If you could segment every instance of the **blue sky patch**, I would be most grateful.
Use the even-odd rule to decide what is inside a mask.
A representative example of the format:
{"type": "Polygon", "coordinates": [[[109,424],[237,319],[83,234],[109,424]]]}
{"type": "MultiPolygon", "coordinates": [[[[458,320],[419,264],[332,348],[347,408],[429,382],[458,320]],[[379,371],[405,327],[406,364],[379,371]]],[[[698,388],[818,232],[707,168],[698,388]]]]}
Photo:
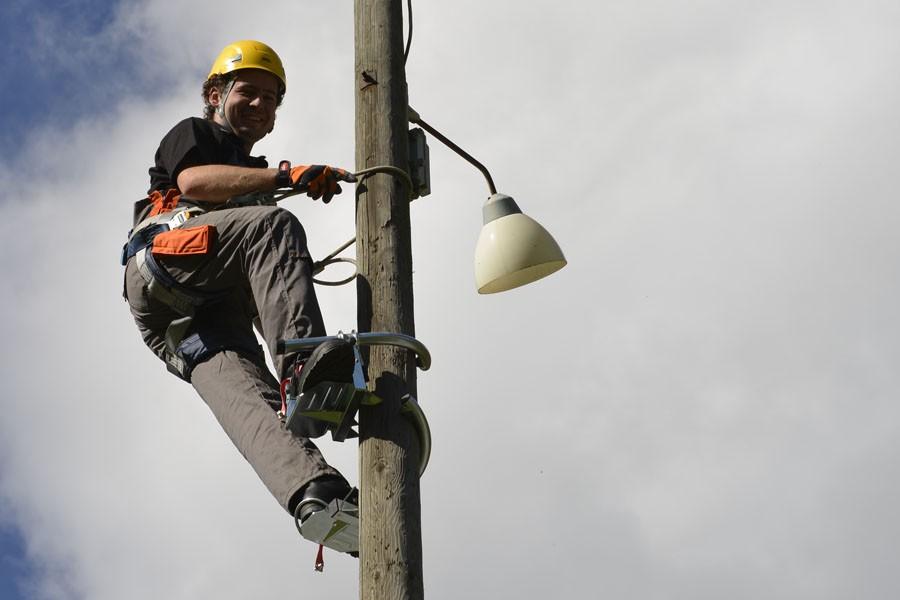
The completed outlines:
{"type": "Polygon", "coordinates": [[[28,562],[25,558],[24,541],[16,529],[6,526],[0,526],[0,600],[18,600],[26,597],[22,592],[22,587],[31,577],[33,573],[28,562]]]}
{"type": "Polygon", "coordinates": [[[35,126],[66,126],[83,115],[103,112],[108,106],[109,100],[135,81],[137,59],[125,41],[107,34],[121,2],[106,0],[58,0],[47,2],[23,0],[5,0],[0,6],[0,27],[9,52],[0,56],[0,72],[4,78],[0,89],[0,142],[9,147],[17,147],[35,126]]]}

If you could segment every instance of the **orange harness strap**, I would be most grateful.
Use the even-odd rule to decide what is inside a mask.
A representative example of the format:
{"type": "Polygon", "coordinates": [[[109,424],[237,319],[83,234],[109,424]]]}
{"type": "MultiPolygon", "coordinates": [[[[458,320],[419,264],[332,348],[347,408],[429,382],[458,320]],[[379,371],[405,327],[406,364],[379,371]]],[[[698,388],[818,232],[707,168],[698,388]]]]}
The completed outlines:
{"type": "Polygon", "coordinates": [[[153,191],[148,198],[153,207],[148,217],[155,216],[173,210],[177,205],[180,200],[181,196],[180,192],[174,188],[170,188],[163,194],[157,190],[153,191]]]}

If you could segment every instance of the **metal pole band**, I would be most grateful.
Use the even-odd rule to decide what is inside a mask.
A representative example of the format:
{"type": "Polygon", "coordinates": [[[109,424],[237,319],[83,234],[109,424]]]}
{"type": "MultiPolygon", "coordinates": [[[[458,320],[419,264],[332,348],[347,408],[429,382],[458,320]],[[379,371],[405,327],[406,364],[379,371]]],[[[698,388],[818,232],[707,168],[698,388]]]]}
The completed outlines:
{"type": "Polygon", "coordinates": [[[431,365],[431,358],[430,353],[424,345],[414,337],[403,334],[386,332],[346,333],[340,332],[335,336],[324,336],[283,340],[278,342],[277,351],[283,354],[313,348],[327,341],[338,339],[363,346],[378,345],[391,345],[404,348],[413,351],[416,355],[417,366],[424,371],[429,369],[431,365]]]}

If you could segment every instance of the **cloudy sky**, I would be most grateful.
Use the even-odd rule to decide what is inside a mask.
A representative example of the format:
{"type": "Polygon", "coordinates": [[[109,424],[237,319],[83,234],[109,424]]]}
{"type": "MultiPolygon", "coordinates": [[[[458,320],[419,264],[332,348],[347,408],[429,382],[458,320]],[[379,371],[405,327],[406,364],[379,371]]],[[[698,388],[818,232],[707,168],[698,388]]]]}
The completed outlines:
{"type": "MultiPolygon", "coordinates": [[[[414,0],[414,38],[407,68],[411,104],[431,123],[488,165],[500,189],[553,232],[569,259],[568,268],[532,286],[485,298],[474,292],[472,257],[487,189],[479,174],[431,139],[432,194],[412,206],[417,333],[435,359],[417,386],[434,434],[433,459],[422,482],[425,589],[429,599],[555,597],[645,599],[824,599],[897,597],[900,484],[900,318],[900,208],[895,204],[900,156],[900,4],[887,1],[597,0],[414,0]]],[[[353,3],[196,1],[7,0],[0,8],[4,38],[0,175],[2,394],[0,426],[0,599],[84,600],[306,597],[322,600],[357,597],[357,561],[329,552],[324,575],[312,572],[316,546],[302,541],[190,387],[171,377],[141,342],[122,299],[118,254],[159,139],[178,119],[200,113],[199,87],[219,49],[234,39],[259,38],[276,47],[286,63],[289,90],[274,134],[255,149],[271,158],[354,166],[353,3]]],[[[284,203],[305,223],[314,255],[322,256],[354,234],[352,194],[324,206],[297,198],[284,203]]],[[[330,330],[355,327],[355,288],[320,289],[330,330]]],[[[323,452],[355,483],[356,446],[322,441],[323,452]]]]}

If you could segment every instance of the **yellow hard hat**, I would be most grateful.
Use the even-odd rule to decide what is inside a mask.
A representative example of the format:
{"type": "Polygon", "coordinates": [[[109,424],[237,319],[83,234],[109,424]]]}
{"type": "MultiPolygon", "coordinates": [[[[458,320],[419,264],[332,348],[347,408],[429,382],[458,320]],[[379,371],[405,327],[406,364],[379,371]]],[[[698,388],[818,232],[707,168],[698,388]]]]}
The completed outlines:
{"type": "Polygon", "coordinates": [[[271,47],[261,42],[253,40],[242,40],[230,44],[223,49],[215,61],[207,78],[217,74],[223,74],[243,69],[260,69],[275,75],[281,83],[282,93],[286,90],[286,75],[280,58],[271,47]]]}

